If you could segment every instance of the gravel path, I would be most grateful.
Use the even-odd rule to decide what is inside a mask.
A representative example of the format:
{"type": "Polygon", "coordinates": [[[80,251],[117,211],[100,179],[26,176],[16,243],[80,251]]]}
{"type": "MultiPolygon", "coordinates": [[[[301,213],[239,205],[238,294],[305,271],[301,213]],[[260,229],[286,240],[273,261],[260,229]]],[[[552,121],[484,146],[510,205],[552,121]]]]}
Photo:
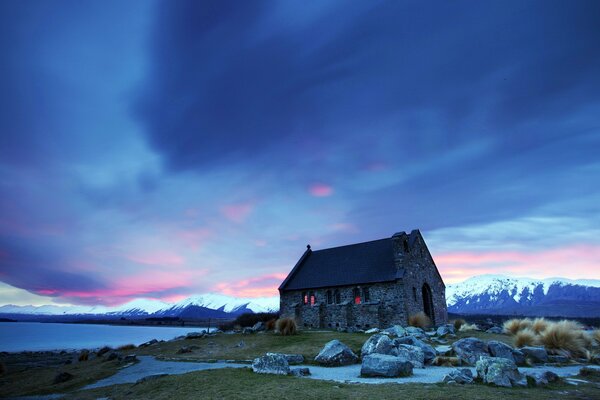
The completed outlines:
{"type": "MultiPolygon", "coordinates": [[[[119,371],[114,375],[87,386],[83,389],[95,388],[125,383],[134,383],[138,380],[148,376],[164,374],[182,374],[193,371],[227,368],[249,368],[248,364],[237,364],[221,362],[213,363],[170,361],[160,361],[150,356],[139,356],[140,362],[119,371]]],[[[413,375],[409,377],[397,378],[360,378],[360,364],[348,366],[329,368],[310,365],[296,366],[291,367],[308,367],[312,374],[305,379],[313,379],[343,382],[377,384],[386,383],[436,383],[441,382],[444,376],[455,368],[449,367],[428,367],[424,369],[417,368],[413,370],[413,375]]],[[[546,366],[531,368],[519,368],[520,372],[549,370],[562,377],[578,375],[581,366],[556,367],[546,366]]],[[[475,368],[470,368],[475,376],[476,374],[475,368]]]]}

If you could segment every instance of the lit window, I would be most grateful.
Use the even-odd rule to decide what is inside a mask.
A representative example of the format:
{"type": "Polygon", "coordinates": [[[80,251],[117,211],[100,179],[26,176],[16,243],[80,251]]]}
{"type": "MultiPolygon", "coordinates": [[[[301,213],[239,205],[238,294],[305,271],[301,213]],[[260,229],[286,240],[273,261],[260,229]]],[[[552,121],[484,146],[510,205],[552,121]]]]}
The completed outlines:
{"type": "Polygon", "coordinates": [[[304,304],[308,304],[308,296],[306,292],[303,292],[302,295],[302,303],[304,304]]]}
{"type": "Polygon", "coordinates": [[[314,292],[310,292],[310,304],[311,306],[315,304],[316,302],[316,298],[314,292]]]}
{"type": "Polygon", "coordinates": [[[361,299],[360,290],[359,288],[355,288],[353,291],[354,302],[355,304],[359,304],[361,303],[361,299]]]}

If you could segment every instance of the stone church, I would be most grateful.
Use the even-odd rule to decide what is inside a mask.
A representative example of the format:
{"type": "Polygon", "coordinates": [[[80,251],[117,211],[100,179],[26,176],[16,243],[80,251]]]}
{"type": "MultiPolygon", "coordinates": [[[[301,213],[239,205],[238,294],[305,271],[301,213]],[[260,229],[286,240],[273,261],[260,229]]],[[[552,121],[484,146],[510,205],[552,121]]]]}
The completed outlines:
{"type": "Polygon", "coordinates": [[[309,245],[280,287],[280,312],[282,317],[294,317],[300,328],[349,328],[368,329],[374,327],[385,328],[395,324],[407,326],[409,316],[422,312],[428,315],[436,326],[447,322],[447,309],[445,297],[445,285],[419,230],[413,230],[410,234],[399,232],[388,238],[338,247],[313,251],[309,245]]]}

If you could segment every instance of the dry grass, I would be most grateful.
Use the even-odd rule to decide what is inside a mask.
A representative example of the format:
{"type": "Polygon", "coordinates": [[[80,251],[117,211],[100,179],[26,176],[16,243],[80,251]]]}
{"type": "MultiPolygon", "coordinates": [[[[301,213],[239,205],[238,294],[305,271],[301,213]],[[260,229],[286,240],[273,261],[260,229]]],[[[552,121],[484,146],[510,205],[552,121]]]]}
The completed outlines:
{"type": "Polygon", "coordinates": [[[540,334],[546,330],[550,324],[552,323],[543,318],[537,318],[531,322],[531,330],[536,334],[540,334]]]}
{"type": "Polygon", "coordinates": [[[266,330],[270,331],[275,330],[276,326],[277,319],[272,319],[268,321],[267,320],[265,327],[266,325],[266,330]]]}
{"type": "Polygon", "coordinates": [[[540,341],[549,352],[565,355],[571,357],[585,357],[586,353],[586,342],[584,332],[580,329],[581,325],[573,321],[564,320],[559,322],[551,324],[540,336],[540,341]]]}
{"type": "Polygon", "coordinates": [[[430,327],[432,323],[430,318],[423,312],[419,312],[419,313],[409,316],[409,325],[414,327],[418,327],[424,329],[428,328],[430,327]]]}
{"type": "Polygon", "coordinates": [[[432,364],[432,365],[437,366],[444,366],[449,367],[454,366],[460,366],[461,364],[461,360],[457,357],[452,357],[438,356],[433,359],[432,364]]]}
{"type": "Polygon", "coordinates": [[[479,329],[479,328],[476,324],[472,324],[466,323],[462,325],[460,329],[461,332],[474,331],[478,331],[479,329]]]}
{"type": "Polygon", "coordinates": [[[87,350],[82,350],[78,358],[79,362],[88,361],[89,357],[89,351],[87,350]]]}
{"type": "Polygon", "coordinates": [[[295,335],[297,332],[297,326],[296,321],[292,318],[284,318],[277,320],[276,327],[278,332],[283,336],[295,335]]]}
{"type": "Polygon", "coordinates": [[[459,319],[461,318],[454,320],[453,323],[455,330],[455,331],[459,331],[464,324],[466,324],[466,321],[463,319],[459,319]]]}
{"type": "Polygon", "coordinates": [[[127,345],[123,345],[117,348],[117,350],[124,351],[135,349],[137,347],[133,344],[125,344],[127,345]]]}
{"type": "Polygon", "coordinates": [[[536,345],[538,341],[535,332],[530,329],[519,330],[515,335],[515,346],[519,348],[526,346],[532,346],[536,345]]]}
{"type": "Polygon", "coordinates": [[[503,326],[506,333],[510,334],[515,335],[520,331],[532,328],[533,322],[530,318],[526,318],[524,319],[512,319],[505,322],[503,326]]]}
{"type": "Polygon", "coordinates": [[[591,334],[592,338],[595,340],[596,344],[596,345],[600,346],[600,329],[595,329],[591,334]]]}

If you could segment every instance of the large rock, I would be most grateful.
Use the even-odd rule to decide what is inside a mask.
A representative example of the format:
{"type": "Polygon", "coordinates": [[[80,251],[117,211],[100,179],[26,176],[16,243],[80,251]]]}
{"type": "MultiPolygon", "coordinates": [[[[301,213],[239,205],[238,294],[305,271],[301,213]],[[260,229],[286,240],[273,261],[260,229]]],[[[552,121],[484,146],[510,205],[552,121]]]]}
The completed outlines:
{"type": "Polygon", "coordinates": [[[428,337],[424,330],[423,329],[418,327],[409,326],[405,328],[407,334],[416,337],[420,339],[427,339],[428,337]]]}
{"type": "Polygon", "coordinates": [[[274,353],[268,353],[264,355],[253,360],[252,367],[253,372],[263,374],[289,375],[291,371],[288,363],[286,359],[283,355],[274,353]]]}
{"type": "Polygon", "coordinates": [[[536,386],[545,386],[551,383],[560,381],[560,377],[555,373],[547,370],[548,371],[532,371],[524,372],[528,382],[536,386]]]}
{"type": "Polygon", "coordinates": [[[446,375],[444,376],[443,381],[444,383],[453,384],[471,384],[475,381],[471,370],[467,368],[463,369],[456,369],[451,371],[446,375]]]}
{"type": "Polygon", "coordinates": [[[519,372],[517,366],[513,361],[503,358],[482,357],[476,364],[477,375],[485,383],[493,385],[505,387],[522,386],[527,386],[527,381],[524,375],[519,372]]]}
{"type": "Polygon", "coordinates": [[[315,361],[324,366],[340,366],[353,364],[358,361],[358,357],[349,347],[337,340],[332,340],[326,344],[315,358],[315,361]]]}
{"type": "Polygon", "coordinates": [[[519,349],[525,356],[528,359],[535,363],[544,363],[548,362],[548,353],[544,347],[540,347],[527,346],[519,349]]]}
{"type": "Polygon", "coordinates": [[[452,347],[457,356],[464,362],[471,365],[475,365],[478,360],[483,356],[488,358],[489,354],[487,344],[481,340],[473,337],[461,339],[453,343],[452,347]]]}
{"type": "Polygon", "coordinates": [[[371,354],[375,353],[380,354],[397,355],[397,350],[389,336],[384,334],[375,334],[368,339],[363,345],[361,351],[361,356],[364,357],[371,354]]]}
{"type": "Polygon", "coordinates": [[[186,339],[199,339],[204,337],[205,335],[204,333],[200,332],[190,332],[186,334],[186,339]]]}
{"type": "Polygon", "coordinates": [[[400,338],[394,339],[395,346],[402,344],[407,344],[413,346],[420,347],[424,354],[424,359],[425,363],[429,363],[431,361],[435,358],[437,354],[434,348],[413,336],[407,336],[400,338]]]}
{"type": "Polygon", "coordinates": [[[372,354],[363,358],[361,368],[361,376],[370,377],[395,377],[408,376],[412,375],[413,368],[413,364],[406,359],[402,357],[380,354],[372,354]]]}
{"type": "Polygon", "coordinates": [[[294,354],[274,353],[265,353],[268,355],[280,355],[284,357],[287,361],[289,365],[295,365],[302,364],[304,361],[304,356],[300,354],[294,354]]]}
{"type": "Polygon", "coordinates": [[[396,347],[397,352],[397,356],[405,358],[412,363],[414,368],[424,368],[425,359],[424,358],[424,354],[423,350],[419,347],[405,344],[399,344],[397,348],[396,347]]]}
{"type": "Polygon", "coordinates": [[[441,345],[435,347],[435,352],[436,350],[437,355],[445,356],[449,356],[452,355],[452,347],[448,345],[441,345]]]}
{"type": "Polygon", "coordinates": [[[406,329],[398,325],[394,325],[394,326],[388,328],[383,331],[383,333],[386,333],[393,337],[402,337],[407,335],[408,334],[406,329]]]}
{"type": "Polygon", "coordinates": [[[437,336],[442,337],[443,337],[449,334],[454,334],[455,330],[454,325],[450,324],[446,324],[438,327],[436,331],[437,336]]]}
{"type": "Polygon", "coordinates": [[[311,375],[309,368],[305,367],[301,367],[303,368],[298,368],[292,369],[291,373],[292,375],[300,377],[307,376],[311,375]]]}
{"type": "Polygon", "coordinates": [[[489,352],[492,357],[496,357],[505,358],[510,360],[515,361],[513,354],[513,348],[505,343],[498,341],[492,341],[494,340],[488,342],[488,348],[489,352]]]}

